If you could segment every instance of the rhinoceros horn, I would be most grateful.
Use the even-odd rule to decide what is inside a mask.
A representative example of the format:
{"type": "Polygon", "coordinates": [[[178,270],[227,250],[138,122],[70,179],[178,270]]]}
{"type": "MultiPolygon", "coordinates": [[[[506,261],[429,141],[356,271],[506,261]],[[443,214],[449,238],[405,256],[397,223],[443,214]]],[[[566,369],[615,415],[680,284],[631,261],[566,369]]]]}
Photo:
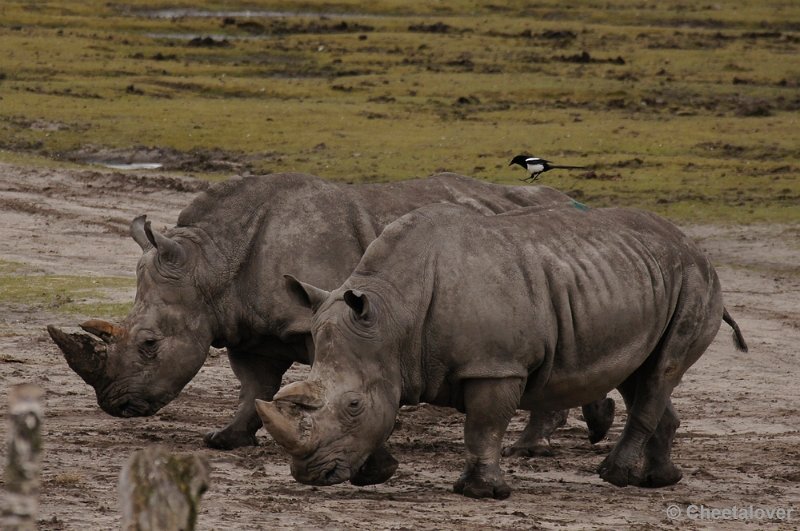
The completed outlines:
{"type": "Polygon", "coordinates": [[[140,215],[131,222],[130,229],[130,233],[132,237],[142,249],[143,253],[152,249],[153,245],[150,241],[145,231],[145,225],[147,222],[146,215],[140,215]]]}
{"type": "Polygon", "coordinates": [[[130,233],[132,237],[142,249],[144,253],[156,247],[159,257],[163,261],[173,263],[180,263],[185,255],[184,250],[178,242],[160,233],[152,228],[150,221],[147,220],[145,215],[140,215],[131,222],[130,229],[130,233]]]}
{"type": "Polygon", "coordinates": [[[311,388],[304,382],[296,382],[281,390],[272,402],[256,400],[255,406],[265,428],[275,440],[279,444],[285,448],[290,455],[300,457],[308,455],[315,449],[312,438],[310,420],[307,414],[307,410],[321,407],[323,401],[315,394],[310,394],[311,388]]]}
{"type": "Polygon", "coordinates": [[[166,263],[178,264],[182,262],[185,255],[184,250],[178,242],[152,229],[150,221],[144,221],[144,231],[148,241],[157,249],[159,259],[166,263]]]}
{"type": "Polygon", "coordinates": [[[87,383],[93,387],[98,388],[102,386],[105,380],[107,355],[107,341],[102,341],[93,335],[78,331],[73,333],[64,331],[49,324],[47,329],[50,336],[61,350],[69,366],[87,383]]]}

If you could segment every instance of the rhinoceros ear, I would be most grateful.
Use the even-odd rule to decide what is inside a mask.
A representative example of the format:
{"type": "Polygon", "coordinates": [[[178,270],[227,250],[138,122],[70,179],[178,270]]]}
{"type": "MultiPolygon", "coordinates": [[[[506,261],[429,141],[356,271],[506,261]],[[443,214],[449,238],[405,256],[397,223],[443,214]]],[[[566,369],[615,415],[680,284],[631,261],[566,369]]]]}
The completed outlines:
{"type": "Polygon", "coordinates": [[[302,282],[290,275],[284,275],[287,290],[290,295],[295,301],[304,306],[316,311],[319,307],[329,296],[330,292],[321,289],[302,282]]]}
{"type": "Polygon", "coordinates": [[[144,231],[148,241],[157,249],[160,261],[164,263],[173,264],[180,264],[184,261],[185,254],[184,250],[179,243],[171,239],[152,229],[150,221],[144,222],[144,231]]]}
{"type": "Polygon", "coordinates": [[[350,289],[344,292],[343,298],[346,304],[351,308],[358,318],[363,319],[367,317],[369,313],[369,301],[366,295],[362,291],[350,289]]]}
{"type": "Polygon", "coordinates": [[[130,229],[130,233],[132,237],[142,249],[144,253],[153,248],[153,244],[149,240],[145,231],[146,215],[140,215],[131,222],[130,229]]]}

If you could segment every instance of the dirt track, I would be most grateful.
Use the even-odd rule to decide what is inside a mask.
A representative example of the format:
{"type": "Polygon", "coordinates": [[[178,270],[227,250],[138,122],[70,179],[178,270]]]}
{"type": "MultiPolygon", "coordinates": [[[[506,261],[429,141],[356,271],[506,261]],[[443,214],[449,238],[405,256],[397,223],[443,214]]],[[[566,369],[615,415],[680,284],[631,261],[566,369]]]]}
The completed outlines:
{"type": "MultiPolygon", "coordinates": [[[[118,526],[116,483],[119,470],[131,451],[154,443],[182,452],[201,452],[212,464],[212,483],[202,502],[199,529],[352,528],[370,529],[513,528],[673,528],[665,509],[675,503],[685,512],[689,503],[714,508],[742,507],[795,509],[792,521],[756,519],[749,528],[778,527],[789,529],[800,526],[800,374],[798,355],[800,340],[800,226],[700,226],[684,227],[706,248],[718,268],[729,310],[739,323],[751,348],[748,354],[736,352],[725,326],[705,356],[691,369],[673,395],[682,422],[673,454],[685,477],[677,486],[661,489],[616,488],[602,482],[594,471],[619,435],[625,416],[620,411],[609,438],[592,448],[575,413],[553,439],[555,457],[503,460],[514,493],[505,501],[474,501],[449,492],[462,467],[462,415],[428,406],[405,408],[389,444],[401,462],[397,475],[384,485],[362,488],[346,485],[318,489],[293,482],[286,457],[262,431],[260,447],[224,452],[203,449],[202,433],[225,423],[236,407],[237,384],[224,356],[214,356],[174,402],[152,418],[126,420],[109,417],[96,406],[93,390],[69,369],[44,329],[46,324],[74,325],[82,319],[53,314],[42,308],[0,304],[0,378],[4,385],[33,380],[47,390],[41,529],[110,529],[118,526]]],[[[132,276],[140,249],[127,235],[128,222],[136,215],[146,212],[157,227],[174,225],[179,210],[205,185],[197,181],[147,174],[33,169],[0,164],[0,259],[28,264],[46,273],[132,276]]],[[[683,516],[675,522],[700,528],[741,528],[743,521],[690,520],[683,516]]],[[[518,414],[508,436],[509,442],[524,426],[524,415],[518,414]]],[[[306,369],[295,367],[288,377],[297,379],[306,369]]]]}

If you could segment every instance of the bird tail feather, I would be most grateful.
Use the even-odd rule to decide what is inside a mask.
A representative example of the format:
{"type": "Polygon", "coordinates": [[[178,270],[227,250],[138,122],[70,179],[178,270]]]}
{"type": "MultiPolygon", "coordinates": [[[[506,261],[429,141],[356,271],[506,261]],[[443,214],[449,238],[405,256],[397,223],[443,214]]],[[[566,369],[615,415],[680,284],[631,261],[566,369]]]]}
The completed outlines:
{"type": "Polygon", "coordinates": [[[587,167],[583,166],[579,166],[559,165],[550,165],[550,168],[553,169],[588,169],[587,167]]]}

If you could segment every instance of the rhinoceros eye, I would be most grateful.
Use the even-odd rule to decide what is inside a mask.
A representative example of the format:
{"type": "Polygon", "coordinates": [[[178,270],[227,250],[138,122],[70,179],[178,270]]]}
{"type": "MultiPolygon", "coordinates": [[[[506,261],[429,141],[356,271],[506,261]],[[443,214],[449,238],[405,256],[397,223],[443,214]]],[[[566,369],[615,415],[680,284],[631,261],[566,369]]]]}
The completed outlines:
{"type": "Polygon", "coordinates": [[[355,416],[359,414],[363,411],[364,407],[364,403],[361,397],[352,394],[346,398],[346,409],[349,415],[355,416]]]}
{"type": "Polygon", "coordinates": [[[139,352],[142,357],[146,359],[150,360],[155,358],[157,354],[157,349],[158,343],[156,339],[146,339],[140,343],[139,348],[139,352]]]}

